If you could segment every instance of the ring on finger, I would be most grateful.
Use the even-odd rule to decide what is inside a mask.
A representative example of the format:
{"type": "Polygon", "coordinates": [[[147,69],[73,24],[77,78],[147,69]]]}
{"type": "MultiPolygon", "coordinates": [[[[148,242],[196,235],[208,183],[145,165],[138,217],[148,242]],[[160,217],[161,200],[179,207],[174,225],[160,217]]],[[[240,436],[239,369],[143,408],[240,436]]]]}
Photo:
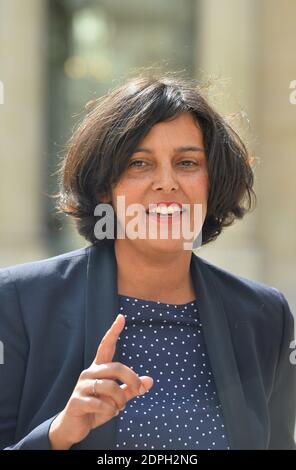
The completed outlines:
{"type": "Polygon", "coordinates": [[[98,382],[98,379],[95,379],[93,383],[93,396],[97,397],[96,386],[98,382]]]}

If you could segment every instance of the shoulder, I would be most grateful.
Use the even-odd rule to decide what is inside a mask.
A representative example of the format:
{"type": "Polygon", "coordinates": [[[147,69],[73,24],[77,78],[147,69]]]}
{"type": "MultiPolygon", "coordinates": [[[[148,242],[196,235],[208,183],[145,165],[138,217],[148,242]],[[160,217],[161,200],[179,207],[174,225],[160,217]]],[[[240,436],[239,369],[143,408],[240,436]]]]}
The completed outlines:
{"type": "Polygon", "coordinates": [[[56,325],[62,322],[74,322],[75,312],[79,321],[77,312],[83,311],[84,293],[85,292],[88,254],[90,247],[85,247],[80,249],[38,261],[11,266],[0,270],[0,313],[3,330],[4,324],[9,325],[13,324],[14,331],[17,324],[19,330],[23,324],[27,333],[30,338],[37,334],[49,335],[50,325],[56,325]]]}
{"type": "Polygon", "coordinates": [[[69,275],[78,268],[81,268],[86,262],[90,246],[88,246],[45,259],[14,265],[0,269],[0,287],[6,284],[10,281],[19,282],[23,282],[41,279],[47,279],[55,277],[61,277],[69,275]]]}
{"type": "Polygon", "coordinates": [[[279,292],[275,287],[247,278],[240,276],[215,265],[202,258],[198,256],[195,256],[195,260],[200,267],[205,271],[212,277],[213,281],[230,289],[234,289],[244,290],[249,293],[253,293],[257,294],[277,296],[279,292]]]}
{"type": "Polygon", "coordinates": [[[287,317],[292,317],[287,301],[282,293],[275,287],[234,274],[224,269],[212,264],[199,256],[195,256],[194,263],[197,264],[201,272],[205,277],[207,282],[211,283],[213,288],[218,292],[221,297],[224,304],[228,307],[228,311],[243,312],[245,319],[251,319],[253,315],[257,318],[277,318],[277,320],[283,319],[283,311],[287,317]]]}

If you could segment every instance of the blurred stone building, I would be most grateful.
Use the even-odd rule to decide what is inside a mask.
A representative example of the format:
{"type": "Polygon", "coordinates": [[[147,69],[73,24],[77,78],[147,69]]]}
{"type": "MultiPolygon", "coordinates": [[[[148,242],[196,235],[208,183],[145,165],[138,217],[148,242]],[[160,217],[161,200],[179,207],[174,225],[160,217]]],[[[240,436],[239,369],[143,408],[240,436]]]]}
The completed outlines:
{"type": "Polygon", "coordinates": [[[244,133],[256,155],[256,187],[258,202],[256,211],[224,232],[215,243],[199,250],[200,255],[231,271],[275,286],[285,293],[292,307],[296,311],[295,267],[296,263],[296,106],[289,101],[289,84],[296,79],[295,44],[296,1],[291,0],[164,0],[0,0],[0,82],[3,86],[3,101],[0,105],[0,266],[43,258],[86,245],[66,220],[61,228],[54,214],[54,203],[49,197],[56,189],[55,169],[64,145],[86,102],[100,96],[123,79],[136,73],[140,67],[154,65],[165,70],[184,71],[185,76],[200,78],[217,77],[223,81],[212,88],[212,101],[221,112],[234,113],[243,109],[248,119],[244,119],[244,133]]]}

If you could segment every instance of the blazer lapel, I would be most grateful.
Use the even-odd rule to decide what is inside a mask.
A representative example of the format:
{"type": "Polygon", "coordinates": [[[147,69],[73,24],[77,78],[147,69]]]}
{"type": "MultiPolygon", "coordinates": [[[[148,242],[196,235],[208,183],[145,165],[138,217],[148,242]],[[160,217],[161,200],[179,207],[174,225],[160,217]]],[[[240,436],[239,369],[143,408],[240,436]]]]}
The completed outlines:
{"type": "MultiPolygon", "coordinates": [[[[117,292],[117,269],[113,243],[101,243],[99,247],[89,246],[88,251],[87,284],[86,289],[85,320],[85,336],[84,359],[84,367],[88,368],[94,360],[97,349],[103,337],[114,321],[119,311],[117,292]]],[[[100,449],[105,450],[114,449],[116,434],[117,416],[104,424],[91,431],[85,439],[72,447],[75,449],[100,449]]],[[[113,361],[117,361],[116,356],[113,361]]]]}
{"type": "Polygon", "coordinates": [[[85,348],[84,361],[85,367],[89,367],[93,361],[98,347],[102,338],[110,327],[119,312],[119,308],[117,294],[117,268],[113,244],[102,243],[102,246],[95,247],[93,246],[89,247],[89,252],[87,272],[86,302],[85,331],[85,348]]]}
{"type": "Polygon", "coordinates": [[[231,333],[228,324],[226,314],[220,293],[214,282],[213,275],[200,258],[193,254],[191,262],[191,271],[193,284],[195,289],[199,312],[200,316],[205,340],[219,398],[222,406],[225,424],[226,429],[231,449],[255,449],[259,446],[251,424],[251,415],[248,409],[239,375],[234,351],[231,339],[231,333]]]}

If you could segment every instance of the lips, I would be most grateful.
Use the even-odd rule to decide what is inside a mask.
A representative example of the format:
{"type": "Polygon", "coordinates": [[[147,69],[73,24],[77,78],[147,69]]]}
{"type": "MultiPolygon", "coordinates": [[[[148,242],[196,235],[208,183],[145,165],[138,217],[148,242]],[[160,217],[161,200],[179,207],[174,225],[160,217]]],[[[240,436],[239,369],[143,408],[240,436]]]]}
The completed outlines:
{"type": "Polygon", "coordinates": [[[182,213],[184,210],[181,203],[174,201],[163,201],[155,203],[150,203],[148,209],[147,207],[146,213],[150,215],[155,214],[164,216],[178,214],[182,213]]]}

